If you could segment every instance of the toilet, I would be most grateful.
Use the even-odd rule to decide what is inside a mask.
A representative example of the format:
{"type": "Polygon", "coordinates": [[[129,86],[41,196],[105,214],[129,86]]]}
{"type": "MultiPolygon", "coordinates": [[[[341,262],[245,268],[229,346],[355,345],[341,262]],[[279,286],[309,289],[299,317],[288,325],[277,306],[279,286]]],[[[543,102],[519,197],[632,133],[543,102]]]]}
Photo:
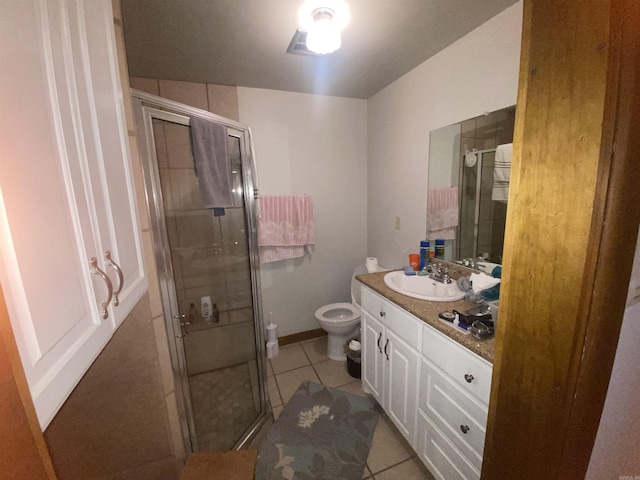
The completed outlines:
{"type": "Polygon", "coordinates": [[[328,332],[327,351],[327,355],[330,359],[338,361],[346,361],[346,356],[344,350],[344,345],[349,339],[359,336],[361,314],[360,307],[360,284],[355,278],[356,275],[368,273],[365,265],[361,264],[356,267],[353,273],[351,283],[351,303],[334,303],[326,305],[316,310],[315,317],[323,329],[328,332]]]}

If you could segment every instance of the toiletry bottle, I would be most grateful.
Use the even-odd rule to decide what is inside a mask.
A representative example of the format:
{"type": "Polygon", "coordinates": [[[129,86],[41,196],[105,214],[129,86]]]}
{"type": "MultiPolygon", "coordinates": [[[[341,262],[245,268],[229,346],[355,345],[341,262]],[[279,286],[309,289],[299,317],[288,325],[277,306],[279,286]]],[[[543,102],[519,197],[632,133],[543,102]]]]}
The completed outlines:
{"type": "Polygon", "coordinates": [[[420,242],[420,256],[419,269],[421,272],[425,268],[428,261],[429,255],[430,246],[430,242],[429,240],[425,240],[420,242]]]}
{"type": "Polygon", "coordinates": [[[196,308],[194,303],[190,303],[190,308],[188,312],[188,319],[191,324],[196,323],[199,319],[200,321],[200,315],[198,309],[196,308]]]}
{"type": "Polygon", "coordinates": [[[219,310],[216,303],[213,304],[212,313],[212,319],[213,323],[219,323],[220,321],[219,314],[219,310]]]}
{"type": "Polygon", "coordinates": [[[436,239],[435,242],[435,257],[438,259],[444,259],[445,249],[445,243],[444,239],[436,239]]]}

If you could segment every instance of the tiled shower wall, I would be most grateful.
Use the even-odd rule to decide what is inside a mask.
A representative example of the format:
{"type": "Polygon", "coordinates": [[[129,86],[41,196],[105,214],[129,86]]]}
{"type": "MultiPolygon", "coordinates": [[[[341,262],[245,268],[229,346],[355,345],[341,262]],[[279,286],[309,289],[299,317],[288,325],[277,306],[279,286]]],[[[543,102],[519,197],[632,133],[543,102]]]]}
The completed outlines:
{"type": "MultiPolygon", "coordinates": [[[[486,153],[483,158],[480,200],[478,247],[478,254],[485,252],[490,252],[490,260],[500,263],[504,241],[504,231],[506,219],[506,203],[491,201],[495,153],[486,153]]],[[[512,143],[515,119],[515,106],[500,110],[461,122],[460,164],[464,166],[464,159],[465,151],[493,149],[502,144],[512,143]]],[[[465,180],[462,187],[461,218],[461,223],[467,225],[473,225],[475,217],[475,190],[477,170],[465,167],[465,180]]],[[[473,229],[461,229],[460,236],[460,258],[468,258],[473,256],[472,246],[474,238],[473,229]]]]}

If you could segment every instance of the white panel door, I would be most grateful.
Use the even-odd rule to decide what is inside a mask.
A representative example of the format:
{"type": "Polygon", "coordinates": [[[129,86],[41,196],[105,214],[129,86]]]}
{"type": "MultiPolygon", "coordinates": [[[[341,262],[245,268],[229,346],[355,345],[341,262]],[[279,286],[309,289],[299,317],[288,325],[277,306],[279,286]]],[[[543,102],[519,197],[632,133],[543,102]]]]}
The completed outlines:
{"type": "Polygon", "coordinates": [[[385,408],[389,416],[411,445],[415,448],[415,441],[417,406],[417,394],[419,382],[418,372],[419,364],[419,354],[396,335],[391,330],[387,329],[387,339],[383,352],[387,361],[386,370],[386,403],[385,408]]]}
{"type": "Polygon", "coordinates": [[[364,310],[362,312],[362,344],[363,348],[362,363],[362,377],[364,390],[373,395],[380,405],[384,405],[384,372],[385,362],[383,352],[383,343],[386,339],[384,333],[385,327],[364,310]]]}
{"type": "Polygon", "coordinates": [[[108,250],[113,261],[104,260],[114,288],[112,310],[115,327],[119,326],[147,289],[147,280],[144,273],[143,256],[129,148],[122,94],[117,67],[117,58],[111,0],[90,1],[74,0],[69,2],[70,28],[76,68],[84,73],[83,82],[78,82],[80,103],[87,106],[83,119],[84,124],[92,128],[85,128],[85,136],[91,139],[88,155],[92,172],[91,178],[100,230],[103,258],[108,250]],[[123,275],[120,279],[118,267],[123,275]]]}
{"type": "Polygon", "coordinates": [[[99,304],[107,299],[106,285],[101,278],[90,273],[90,257],[101,258],[102,248],[97,230],[97,222],[87,166],[87,154],[79,105],[76,100],[76,81],[69,38],[69,20],[65,4],[43,0],[39,2],[4,1],[0,9],[0,87],[0,149],[3,153],[0,168],[1,201],[0,205],[1,277],[20,354],[40,422],[44,428],[111,336],[113,327],[101,318],[99,304]]]}

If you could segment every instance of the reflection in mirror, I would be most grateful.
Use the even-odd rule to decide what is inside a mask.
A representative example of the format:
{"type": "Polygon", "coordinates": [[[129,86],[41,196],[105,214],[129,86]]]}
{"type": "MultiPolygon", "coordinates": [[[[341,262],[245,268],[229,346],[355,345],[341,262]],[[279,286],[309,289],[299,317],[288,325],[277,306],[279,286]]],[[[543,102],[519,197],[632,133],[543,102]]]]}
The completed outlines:
{"type": "Polygon", "coordinates": [[[459,259],[483,257],[492,263],[501,263],[504,240],[511,149],[515,116],[515,106],[507,108],[430,131],[429,165],[427,211],[427,236],[433,243],[436,238],[445,239],[444,259],[448,261],[459,259]]]}

